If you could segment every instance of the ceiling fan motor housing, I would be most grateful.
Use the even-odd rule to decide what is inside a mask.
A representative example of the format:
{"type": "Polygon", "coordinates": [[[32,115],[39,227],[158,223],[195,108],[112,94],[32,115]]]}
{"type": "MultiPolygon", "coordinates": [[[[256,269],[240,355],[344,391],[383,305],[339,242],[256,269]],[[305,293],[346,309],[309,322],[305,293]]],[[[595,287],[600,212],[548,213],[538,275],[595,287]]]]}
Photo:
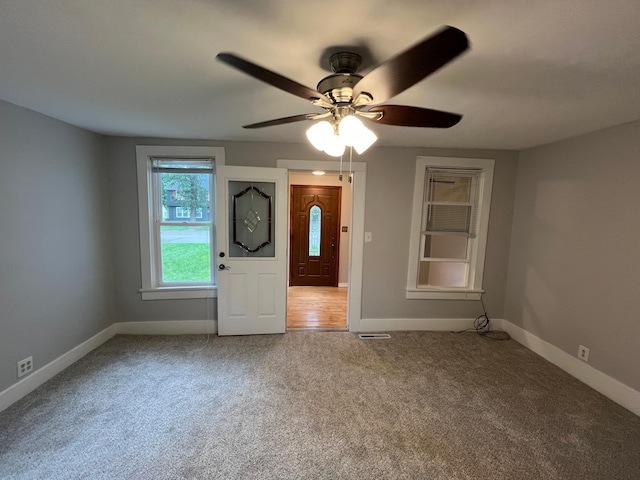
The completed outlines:
{"type": "Polygon", "coordinates": [[[334,104],[345,104],[350,103],[353,99],[353,88],[363,77],[356,73],[360,67],[362,60],[361,56],[355,53],[345,51],[334,53],[329,60],[333,74],[326,77],[319,82],[317,86],[317,90],[328,97],[334,104]]]}
{"type": "Polygon", "coordinates": [[[330,56],[329,61],[331,68],[332,73],[357,73],[362,63],[362,57],[355,53],[343,51],[341,52],[337,52],[330,56]]]}
{"type": "Polygon", "coordinates": [[[327,96],[333,103],[350,103],[353,99],[353,87],[363,78],[361,75],[349,73],[337,73],[326,77],[319,82],[317,86],[317,90],[327,96]]]}

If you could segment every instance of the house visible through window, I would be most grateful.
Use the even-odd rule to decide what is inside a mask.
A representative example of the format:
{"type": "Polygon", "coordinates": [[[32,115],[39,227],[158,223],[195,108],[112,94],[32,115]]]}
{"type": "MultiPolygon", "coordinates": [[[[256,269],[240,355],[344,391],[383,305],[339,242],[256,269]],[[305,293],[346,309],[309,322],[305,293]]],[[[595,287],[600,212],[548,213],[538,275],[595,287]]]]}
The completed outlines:
{"type": "Polygon", "coordinates": [[[224,163],[223,149],[208,147],[137,147],[143,287],[141,291],[144,299],[167,298],[195,298],[212,295],[206,293],[206,289],[215,286],[215,250],[214,207],[213,203],[215,182],[214,163],[220,161],[224,163]],[[212,155],[206,156],[209,151],[212,155]]]}
{"type": "Polygon", "coordinates": [[[211,206],[208,198],[212,187],[213,171],[213,164],[212,160],[174,159],[152,159],[153,185],[160,188],[152,188],[156,206],[162,203],[163,208],[155,211],[156,237],[160,245],[157,280],[158,285],[183,284],[208,284],[212,282],[211,248],[213,231],[210,219],[211,206]],[[175,200],[173,195],[167,192],[176,192],[175,200]]]}
{"type": "Polygon", "coordinates": [[[409,273],[407,288],[407,298],[477,298],[482,291],[482,281],[493,172],[493,160],[428,157],[418,157],[416,171],[409,273]]]}

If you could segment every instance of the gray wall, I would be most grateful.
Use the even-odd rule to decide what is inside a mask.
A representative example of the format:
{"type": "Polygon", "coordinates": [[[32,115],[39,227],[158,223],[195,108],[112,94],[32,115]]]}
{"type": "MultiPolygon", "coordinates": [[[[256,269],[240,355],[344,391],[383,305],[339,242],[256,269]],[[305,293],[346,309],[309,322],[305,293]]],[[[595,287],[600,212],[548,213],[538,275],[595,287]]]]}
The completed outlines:
{"type": "Polygon", "coordinates": [[[16,362],[33,355],[34,371],[58,357],[113,323],[113,280],[110,257],[105,150],[105,139],[38,113],[0,101],[0,392],[17,382],[16,362]]]}
{"type": "Polygon", "coordinates": [[[522,152],[519,162],[505,310],[505,318],[572,355],[577,355],[579,343],[591,349],[589,363],[599,370],[640,391],[640,324],[637,304],[640,281],[640,217],[638,213],[640,198],[640,122],[635,122],[522,152]]]}
{"type": "MultiPolygon", "coordinates": [[[[415,158],[420,155],[464,156],[496,159],[495,176],[485,272],[486,303],[490,317],[503,317],[575,356],[579,343],[592,349],[589,364],[640,391],[640,324],[635,317],[635,296],[640,279],[640,250],[637,246],[640,233],[637,210],[640,175],[640,121],[522,152],[517,152],[377,147],[356,160],[368,163],[365,230],[373,232],[373,242],[364,245],[363,318],[452,318],[477,316],[481,311],[477,302],[405,300],[405,291],[415,158]]],[[[226,147],[228,165],[275,166],[277,159],[328,159],[305,144],[244,143],[109,137],[105,138],[0,100],[0,392],[16,382],[16,362],[33,354],[36,370],[116,321],[170,320],[215,318],[215,302],[199,300],[141,301],[135,153],[136,144],[216,145],[226,147]]]]}
{"type": "Polygon", "coordinates": [[[514,193],[517,164],[517,153],[506,151],[400,148],[380,148],[374,148],[367,158],[367,183],[365,231],[372,231],[373,243],[365,243],[363,305],[363,318],[464,318],[475,317],[483,313],[478,301],[406,300],[405,294],[409,256],[409,242],[416,157],[425,155],[485,158],[496,159],[484,277],[485,301],[489,317],[502,318],[514,193]]]}
{"type": "MultiPolygon", "coordinates": [[[[482,313],[478,301],[449,301],[407,300],[405,296],[412,201],[416,156],[423,155],[463,156],[496,159],[493,198],[485,272],[486,304],[490,316],[501,318],[503,314],[504,294],[518,153],[503,151],[482,151],[375,147],[356,160],[367,162],[367,180],[365,230],[373,233],[373,242],[364,245],[363,318],[463,318],[474,317],[482,313]]],[[[174,320],[215,318],[215,301],[200,299],[194,300],[142,301],[137,290],[141,287],[138,230],[135,155],[135,145],[210,145],[226,147],[226,164],[275,167],[277,159],[327,160],[327,156],[304,144],[185,141],[162,139],[110,137],[108,143],[114,250],[118,312],[118,321],[174,320]]]]}

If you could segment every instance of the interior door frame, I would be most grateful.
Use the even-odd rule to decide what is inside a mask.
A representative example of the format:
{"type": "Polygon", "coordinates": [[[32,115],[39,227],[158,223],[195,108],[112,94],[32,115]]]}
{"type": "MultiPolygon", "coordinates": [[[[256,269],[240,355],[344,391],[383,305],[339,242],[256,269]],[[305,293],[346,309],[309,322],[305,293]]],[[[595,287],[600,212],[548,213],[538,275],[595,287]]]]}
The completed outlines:
{"type": "MultiPolygon", "coordinates": [[[[351,166],[353,174],[353,184],[351,214],[351,235],[349,251],[349,263],[347,313],[347,327],[350,332],[359,332],[362,315],[362,292],[364,241],[365,195],[366,189],[366,162],[353,162],[351,166]]],[[[340,164],[335,161],[277,159],[277,167],[291,171],[310,172],[314,170],[320,170],[334,172],[340,172],[340,164]]],[[[343,172],[345,184],[348,185],[348,172],[343,172]]],[[[290,211],[289,204],[286,211],[290,211]]]]}

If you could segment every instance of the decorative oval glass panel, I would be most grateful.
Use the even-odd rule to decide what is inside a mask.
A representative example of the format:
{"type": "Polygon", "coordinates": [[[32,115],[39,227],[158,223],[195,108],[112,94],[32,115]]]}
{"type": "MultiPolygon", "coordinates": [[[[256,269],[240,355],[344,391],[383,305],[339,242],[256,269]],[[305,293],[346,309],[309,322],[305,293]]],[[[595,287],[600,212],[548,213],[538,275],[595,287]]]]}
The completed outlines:
{"type": "Polygon", "coordinates": [[[309,256],[320,256],[321,232],[321,209],[316,205],[310,208],[309,225],[309,256]]]}

